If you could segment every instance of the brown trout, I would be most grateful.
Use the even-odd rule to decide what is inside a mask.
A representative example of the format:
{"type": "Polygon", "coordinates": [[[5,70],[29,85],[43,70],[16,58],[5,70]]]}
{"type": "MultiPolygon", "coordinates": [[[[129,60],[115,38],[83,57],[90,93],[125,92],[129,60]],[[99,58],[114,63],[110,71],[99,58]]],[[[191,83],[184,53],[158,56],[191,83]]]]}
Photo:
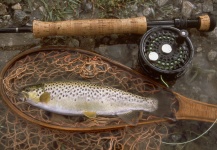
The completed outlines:
{"type": "Polygon", "coordinates": [[[117,115],[126,122],[130,124],[135,124],[129,121],[136,118],[135,112],[142,111],[151,112],[155,111],[158,107],[158,102],[155,98],[138,96],[121,90],[110,87],[100,86],[93,84],[82,82],[54,82],[50,83],[46,83],[28,87],[24,88],[21,92],[20,99],[21,99],[37,107],[54,113],[73,116],[74,115],[84,115],[90,118],[94,118],[98,115],[103,116],[108,116],[117,115]]]}

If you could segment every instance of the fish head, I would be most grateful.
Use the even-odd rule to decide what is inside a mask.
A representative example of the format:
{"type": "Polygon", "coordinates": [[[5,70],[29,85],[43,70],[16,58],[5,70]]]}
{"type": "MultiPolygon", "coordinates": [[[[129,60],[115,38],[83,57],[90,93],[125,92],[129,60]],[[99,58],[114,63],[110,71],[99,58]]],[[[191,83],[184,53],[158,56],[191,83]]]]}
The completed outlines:
{"type": "Polygon", "coordinates": [[[30,101],[32,102],[36,102],[34,103],[40,102],[40,97],[43,93],[44,89],[43,91],[43,87],[37,86],[29,86],[31,87],[27,87],[22,90],[18,95],[19,100],[30,102],[30,101]]]}

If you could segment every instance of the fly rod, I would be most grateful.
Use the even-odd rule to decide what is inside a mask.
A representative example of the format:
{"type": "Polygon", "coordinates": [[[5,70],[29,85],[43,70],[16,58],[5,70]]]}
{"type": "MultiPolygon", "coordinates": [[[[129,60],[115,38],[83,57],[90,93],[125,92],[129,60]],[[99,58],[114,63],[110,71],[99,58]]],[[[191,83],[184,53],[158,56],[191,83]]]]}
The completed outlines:
{"type": "Polygon", "coordinates": [[[124,34],[128,33],[139,34],[143,34],[149,29],[154,27],[163,26],[169,26],[179,28],[179,29],[196,28],[200,31],[211,31],[215,29],[216,23],[214,16],[210,14],[206,14],[200,16],[195,19],[185,19],[177,18],[170,20],[159,20],[147,21],[145,17],[141,17],[125,19],[103,19],[81,20],[72,20],[66,21],[50,22],[46,22],[35,20],[33,21],[33,25],[28,27],[24,27],[2,28],[0,29],[0,33],[19,33],[32,32],[35,37],[38,38],[49,36],[62,36],[93,35],[97,35],[120,34],[124,34]]]}

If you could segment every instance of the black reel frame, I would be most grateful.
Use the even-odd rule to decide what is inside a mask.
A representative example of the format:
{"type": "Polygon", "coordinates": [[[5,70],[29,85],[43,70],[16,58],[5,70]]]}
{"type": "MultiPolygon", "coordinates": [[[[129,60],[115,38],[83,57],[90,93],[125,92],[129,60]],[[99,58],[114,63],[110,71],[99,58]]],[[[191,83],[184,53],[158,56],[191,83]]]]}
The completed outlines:
{"type": "Polygon", "coordinates": [[[138,60],[139,58],[139,63],[144,73],[152,77],[157,80],[162,78],[166,80],[174,80],[178,78],[185,73],[186,68],[188,67],[191,62],[192,59],[194,54],[194,49],[191,41],[186,30],[180,30],[176,28],[172,27],[154,27],[144,34],[141,40],[140,45],[139,55],[138,60]]]}

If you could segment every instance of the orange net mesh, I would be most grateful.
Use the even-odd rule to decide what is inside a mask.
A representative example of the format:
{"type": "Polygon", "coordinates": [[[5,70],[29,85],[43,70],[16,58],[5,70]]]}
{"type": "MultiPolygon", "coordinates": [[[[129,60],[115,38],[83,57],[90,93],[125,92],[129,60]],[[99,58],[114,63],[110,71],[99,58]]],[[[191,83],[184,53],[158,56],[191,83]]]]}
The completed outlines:
{"type": "MultiPolygon", "coordinates": [[[[163,89],[138,74],[128,70],[122,66],[96,54],[81,50],[72,50],[65,48],[54,48],[47,50],[46,48],[39,51],[32,50],[32,52],[16,59],[8,66],[3,75],[3,97],[7,104],[19,115],[31,121],[54,129],[47,128],[27,122],[5,108],[1,108],[0,125],[0,142],[3,149],[10,149],[8,148],[20,149],[87,149],[159,149],[161,138],[168,132],[164,126],[155,124],[149,125],[143,125],[132,127],[120,128],[121,124],[123,127],[125,124],[122,120],[117,117],[98,117],[95,119],[91,119],[81,116],[66,116],[50,113],[21,101],[17,97],[17,95],[21,89],[29,85],[40,84],[40,83],[56,81],[69,81],[73,80],[80,81],[85,81],[101,85],[106,85],[139,95],[144,96],[148,96],[157,93],[163,89]],[[55,129],[59,129],[75,131],[86,131],[85,133],[75,132],[68,132],[55,129]]],[[[147,114],[144,114],[140,121],[140,122],[148,120],[147,114]]]]}

